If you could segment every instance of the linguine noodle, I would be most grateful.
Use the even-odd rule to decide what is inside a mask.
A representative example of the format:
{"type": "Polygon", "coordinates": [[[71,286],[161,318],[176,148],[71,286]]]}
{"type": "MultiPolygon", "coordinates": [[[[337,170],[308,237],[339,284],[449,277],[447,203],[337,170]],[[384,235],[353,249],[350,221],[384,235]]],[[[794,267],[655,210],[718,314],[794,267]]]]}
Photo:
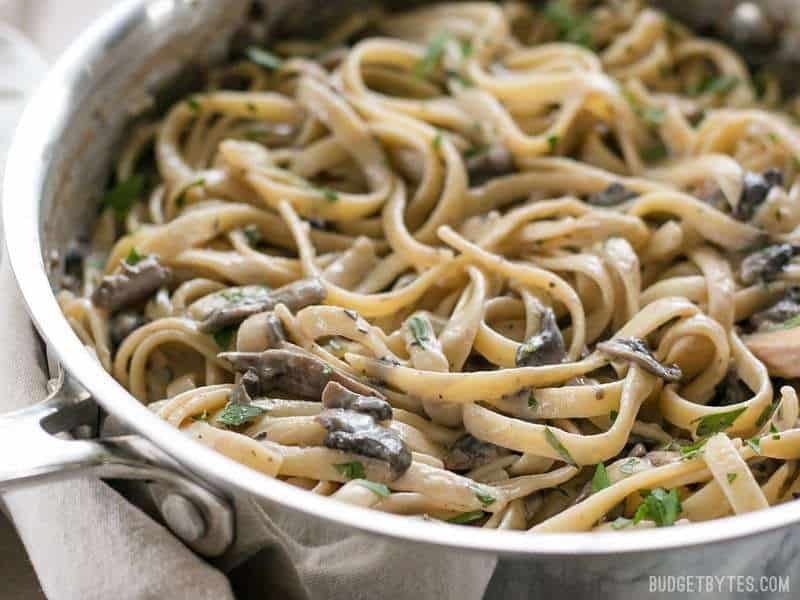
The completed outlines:
{"type": "Polygon", "coordinates": [[[760,94],[742,58],[716,41],[699,38],[639,1],[571,2],[563,0],[536,7],[519,2],[439,4],[403,13],[368,12],[351,18],[318,40],[287,40],[247,51],[209,74],[206,88],[173,104],[164,116],[137,121],[116,164],[115,180],[90,241],[71,250],[59,302],[74,331],[105,368],[137,398],[185,434],[264,474],[334,499],[380,510],[490,528],[556,532],[635,529],[707,520],[787,502],[800,491],[797,381],[800,371],[800,297],[793,283],[800,271],[791,259],[800,252],[800,133],[772,80],[760,94]]]}

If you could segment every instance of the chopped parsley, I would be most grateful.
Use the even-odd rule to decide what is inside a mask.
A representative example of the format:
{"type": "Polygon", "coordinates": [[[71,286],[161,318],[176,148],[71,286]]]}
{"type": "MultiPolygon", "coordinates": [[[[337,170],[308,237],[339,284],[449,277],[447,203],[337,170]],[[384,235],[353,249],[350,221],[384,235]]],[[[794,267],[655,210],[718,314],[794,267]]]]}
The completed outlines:
{"type": "Polygon", "coordinates": [[[547,141],[549,146],[550,153],[555,153],[557,149],[559,141],[559,136],[555,135],[551,135],[547,137],[547,141]]]}
{"type": "Polygon", "coordinates": [[[135,174],[124,181],[118,183],[109,191],[105,195],[103,199],[103,205],[113,211],[118,220],[124,220],[133,206],[140,198],[144,190],[145,184],[145,179],[143,175],[139,174],[135,174]]]}
{"type": "Polygon", "coordinates": [[[208,419],[209,415],[207,410],[204,410],[203,412],[198,415],[191,416],[194,421],[204,421],[202,422],[208,421],[208,419]]]}
{"type": "Polygon", "coordinates": [[[252,404],[240,404],[228,403],[219,415],[216,417],[216,421],[230,427],[239,427],[268,412],[262,407],[252,404]]]}
{"type": "Polygon", "coordinates": [[[466,512],[459,514],[447,519],[447,522],[457,524],[466,524],[474,522],[480,519],[485,517],[487,513],[479,510],[475,511],[466,512]]]}
{"type": "Polygon", "coordinates": [[[706,442],[707,442],[707,438],[703,438],[690,445],[684,446],[680,446],[679,450],[681,455],[683,459],[688,460],[694,458],[702,453],[704,447],[706,442]]]}
{"type": "Polygon", "coordinates": [[[665,159],[669,156],[669,150],[664,143],[658,143],[643,150],[642,153],[643,158],[649,162],[653,162],[665,159]]]}
{"type": "Polygon", "coordinates": [[[774,423],[770,425],[769,431],[773,440],[780,440],[781,436],[779,431],[775,425],[774,423]]]}
{"type": "Polygon", "coordinates": [[[348,480],[357,479],[366,479],[366,473],[363,464],[359,461],[353,461],[353,462],[334,464],[334,468],[343,476],[348,480]]]}
{"type": "Polygon", "coordinates": [[[331,203],[338,201],[339,197],[336,191],[326,187],[315,188],[315,190],[322,195],[325,200],[331,203]]]}
{"type": "Polygon", "coordinates": [[[527,403],[528,407],[532,409],[536,409],[538,406],[538,402],[535,397],[535,393],[532,389],[529,394],[529,395],[527,403]]]}
{"type": "Polygon", "coordinates": [[[445,48],[447,43],[450,39],[450,34],[445,31],[441,31],[434,36],[427,47],[424,55],[420,61],[415,65],[414,72],[418,77],[427,77],[434,71],[441,61],[444,54],[445,48]]]}
{"type": "Polygon", "coordinates": [[[652,127],[657,127],[663,123],[665,116],[665,112],[663,109],[655,108],[642,108],[639,112],[640,115],[647,124],[652,127]]]}
{"type": "Polygon", "coordinates": [[[605,465],[602,463],[598,463],[591,483],[591,492],[594,493],[598,492],[610,486],[611,484],[605,465]]]}
{"type": "Polygon", "coordinates": [[[692,423],[699,422],[696,431],[696,436],[705,437],[720,432],[730,427],[734,422],[747,408],[743,407],[731,411],[707,415],[693,420],[692,423]]]}
{"type": "Polygon", "coordinates": [[[785,329],[790,329],[795,327],[800,326],[800,313],[783,322],[782,327],[785,329]]]}
{"type": "Polygon", "coordinates": [[[639,463],[639,458],[630,458],[622,464],[619,468],[621,472],[627,474],[633,474],[636,468],[639,463]]]}
{"type": "Polygon", "coordinates": [[[745,443],[758,454],[761,454],[760,442],[760,438],[756,437],[745,439],[745,443]]]}
{"type": "Polygon", "coordinates": [[[652,490],[644,496],[644,500],[635,513],[633,521],[635,524],[645,519],[654,521],[658,527],[670,526],[674,524],[682,510],[682,507],[678,495],[677,490],[673,489],[668,492],[660,487],[652,490]]]}
{"type": "Polygon", "coordinates": [[[771,402],[770,404],[766,406],[756,421],[756,426],[761,427],[765,425],[771,417],[777,405],[771,402]]]}
{"type": "Polygon", "coordinates": [[[259,227],[255,224],[251,224],[243,227],[243,232],[250,246],[255,247],[263,242],[263,236],[261,231],[259,227]]]}
{"type": "Polygon", "coordinates": [[[571,2],[567,0],[551,0],[546,6],[544,10],[544,16],[557,27],[559,40],[587,47],[592,49],[592,43],[591,20],[589,16],[582,15],[575,12],[571,2]]]}
{"type": "Polygon", "coordinates": [[[360,479],[356,482],[360,485],[368,489],[377,495],[383,498],[388,497],[391,493],[388,487],[384,483],[379,483],[364,479],[360,479]]]}
{"type": "Polygon", "coordinates": [[[138,264],[145,257],[141,256],[135,247],[132,247],[129,252],[125,260],[126,263],[132,266],[138,264]]]}
{"type": "Polygon", "coordinates": [[[185,101],[188,107],[192,112],[197,113],[200,109],[200,104],[196,97],[192,96],[185,101]]]}
{"type": "Polygon", "coordinates": [[[175,202],[178,208],[183,208],[185,205],[187,195],[190,190],[196,187],[200,187],[205,185],[205,179],[201,178],[190,183],[183,188],[176,198],[175,202]]]}
{"type": "Polygon", "coordinates": [[[432,141],[432,147],[437,150],[440,148],[443,140],[443,135],[441,131],[437,130],[437,132],[432,141]]]}
{"type": "Polygon", "coordinates": [[[490,494],[483,488],[477,485],[473,485],[469,487],[473,492],[480,503],[484,506],[488,506],[495,502],[496,498],[490,494]]]}
{"type": "Polygon", "coordinates": [[[737,476],[737,473],[733,472],[731,472],[726,475],[728,483],[732,483],[736,480],[737,476]]]}
{"type": "Polygon", "coordinates": [[[722,94],[730,92],[739,85],[740,81],[739,77],[732,75],[723,75],[715,77],[708,77],[702,80],[697,84],[691,87],[688,91],[689,95],[694,96],[699,96],[705,94],[722,94]]]}
{"type": "Polygon", "coordinates": [[[612,424],[615,422],[618,416],[618,411],[612,410],[611,410],[609,414],[609,418],[612,424]]]}
{"type": "Polygon", "coordinates": [[[254,63],[269,70],[277,70],[282,66],[283,60],[275,54],[261,48],[254,46],[249,46],[245,51],[247,58],[254,63]]]}
{"type": "Polygon", "coordinates": [[[545,438],[550,446],[554,449],[563,460],[569,464],[575,464],[575,463],[568,450],[563,445],[549,427],[545,426],[544,431],[545,438]]]}
{"type": "Polygon", "coordinates": [[[230,326],[232,327],[226,327],[219,330],[214,333],[213,336],[216,343],[220,348],[225,349],[229,347],[231,343],[236,332],[236,327],[230,326]]]}
{"type": "Polygon", "coordinates": [[[408,327],[414,340],[412,344],[418,346],[421,348],[425,348],[430,339],[428,328],[423,318],[419,316],[415,315],[408,319],[408,327]]]}

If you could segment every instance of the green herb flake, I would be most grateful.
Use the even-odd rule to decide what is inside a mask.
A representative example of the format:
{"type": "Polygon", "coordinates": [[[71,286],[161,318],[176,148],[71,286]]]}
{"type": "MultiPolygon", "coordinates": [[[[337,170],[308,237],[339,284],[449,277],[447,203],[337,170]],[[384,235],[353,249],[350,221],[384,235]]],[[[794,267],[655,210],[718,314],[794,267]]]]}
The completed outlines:
{"type": "Polygon", "coordinates": [[[240,404],[228,403],[216,418],[217,422],[230,427],[239,427],[257,418],[267,412],[265,408],[252,404],[240,404]]]}
{"type": "Polygon", "coordinates": [[[690,96],[698,96],[706,94],[724,94],[730,92],[739,85],[740,81],[739,77],[732,75],[722,75],[717,77],[708,77],[689,89],[688,92],[690,96]]]}
{"type": "Polygon", "coordinates": [[[657,144],[646,148],[642,151],[642,155],[645,160],[649,162],[654,162],[662,160],[669,156],[669,150],[666,145],[662,143],[657,144]]]}
{"type": "Polygon", "coordinates": [[[665,116],[665,112],[663,109],[655,108],[643,108],[639,113],[645,122],[650,126],[655,128],[659,126],[663,123],[665,116]]]}
{"type": "Polygon", "coordinates": [[[771,439],[776,440],[776,441],[781,439],[780,431],[777,428],[774,423],[770,425],[769,431],[771,435],[771,439]]]}
{"type": "Polygon", "coordinates": [[[427,344],[430,340],[430,336],[426,322],[422,317],[415,315],[410,317],[407,322],[409,330],[413,338],[413,345],[419,346],[421,348],[425,348],[427,344]]]}
{"type": "Polygon", "coordinates": [[[443,136],[442,132],[437,130],[437,132],[432,141],[432,145],[433,149],[438,150],[441,146],[443,140],[443,136]]]}
{"type": "Polygon", "coordinates": [[[464,158],[468,160],[474,158],[476,158],[488,152],[490,148],[490,146],[486,144],[475,144],[467,149],[463,154],[464,158]]]}
{"type": "Polygon", "coordinates": [[[143,175],[135,174],[124,181],[120,182],[108,192],[106,194],[103,199],[103,205],[111,209],[114,213],[118,220],[124,220],[135,203],[141,198],[145,185],[145,179],[143,175]]]}
{"type": "Polygon", "coordinates": [[[360,485],[368,489],[380,497],[385,498],[389,496],[391,492],[389,488],[383,483],[379,483],[364,479],[360,479],[356,482],[360,485]]]}
{"type": "Polygon", "coordinates": [[[538,401],[536,400],[535,393],[532,389],[529,394],[528,400],[527,403],[528,407],[532,409],[536,409],[538,406],[538,401]]]}
{"type": "Polygon", "coordinates": [[[623,517],[619,517],[611,523],[611,527],[615,530],[623,529],[632,525],[633,524],[633,520],[623,517]]]}
{"type": "Polygon", "coordinates": [[[707,439],[703,438],[690,445],[684,446],[680,446],[679,449],[682,459],[687,460],[694,458],[702,453],[707,439]]]}
{"type": "Polygon", "coordinates": [[[633,522],[638,523],[644,519],[653,520],[658,527],[670,526],[674,524],[682,509],[677,490],[673,489],[668,492],[662,488],[655,488],[644,496],[644,501],[637,510],[634,516],[633,522]]]}
{"type": "Polygon", "coordinates": [[[420,77],[427,77],[435,70],[440,63],[443,56],[447,42],[450,40],[450,34],[444,30],[436,34],[431,40],[426,49],[425,53],[420,61],[415,65],[414,74],[420,77]]]}
{"type": "Polygon", "coordinates": [[[568,450],[563,445],[549,427],[545,426],[544,431],[545,438],[548,443],[558,454],[563,460],[569,464],[575,464],[575,463],[568,450]]]}
{"type": "Polygon", "coordinates": [[[139,263],[145,257],[141,256],[135,247],[132,247],[129,252],[125,260],[126,263],[133,266],[139,263]]]}
{"type": "Polygon", "coordinates": [[[576,13],[572,5],[568,0],[552,0],[545,6],[544,13],[545,18],[558,28],[558,37],[560,40],[591,48],[593,46],[592,42],[591,21],[589,17],[576,13]]]}
{"type": "Polygon", "coordinates": [[[598,463],[591,483],[591,492],[594,494],[610,486],[611,484],[605,465],[602,463],[598,463]]]}
{"type": "Polygon", "coordinates": [[[612,424],[615,422],[618,416],[618,411],[612,410],[611,410],[609,414],[609,418],[612,424]]]}
{"type": "Polygon", "coordinates": [[[327,201],[331,203],[338,201],[339,197],[337,192],[329,188],[323,187],[315,188],[316,191],[321,194],[323,198],[327,201]]]}
{"type": "Polygon", "coordinates": [[[728,483],[732,483],[736,480],[737,476],[737,473],[733,472],[731,472],[726,475],[728,483]]]}
{"type": "Polygon", "coordinates": [[[261,231],[259,227],[255,224],[251,224],[243,227],[243,232],[248,242],[251,247],[255,247],[263,242],[263,236],[261,231]]]}
{"type": "Polygon", "coordinates": [[[176,205],[179,209],[184,207],[186,202],[187,195],[192,188],[201,187],[205,185],[205,179],[201,178],[190,183],[183,188],[176,198],[176,205]]]}
{"type": "Polygon", "coordinates": [[[236,327],[230,326],[232,327],[226,327],[219,330],[214,333],[213,336],[216,343],[220,348],[225,349],[229,347],[231,343],[236,332],[236,327]]]}
{"type": "Polygon", "coordinates": [[[782,327],[785,329],[790,329],[795,327],[800,326],[800,313],[783,322],[782,327]]]}
{"type": "Polygon", "coordinates": [[[468,524],[476,521],[481,519],[485,517],[487,513],[479,510],[475,511],[466,512],[462,513],[447,519],[447,522],[455,524],[468,524]]]}
{"type": "Polygon", "coordinates": [[[639,458],[630,458],[622,464],[619,468],[622,473],[629,474],[633,474],[636,468],[639,463],[639,458]]]}
{"type": "Polygon", "coordinates": [[[555,153],[557,149],[559,141],[559,136],[555,135],[551,135],[547,137],[547,141],[549,146],[550,153],[555,153]]]}
{"type": "Polygon", "coordinates": [[[207,410],[204,410],[203,412],[198,415],[193,415],[192,418],[195,421],[200,421],[204,422],[208,421],[209,415],[207,410]]]}
{"type": "Polygon", "coordinates": [[[719,432],[729,428],[735,421],[746,409],[746,407],[742,407],[731,411],[711,414],[692,420],[692,423],[699,422],[696,431],[696,435],[700,437],[705,437],[719,432]]]}
{"type": "Polygon", "coordinates": [[[277,70],[282,66],[283,60],[275,54],[261,48],[254,46],[249,46],[245,51],[247,58],[254,63],[269,70],[277,70]]]}
{"type": "Polygon", "coordinates": [[[772,402],[766,406],[756,421],[756,426],[760,428],[764,426],[768,422],[772,415],[777,405],[772,402]]]}
{"type": "Polygon", "coordinates": [[[187,107],[193,112],[196,113],[201,109],[200,103],[196,97],[192,96],[186,100],[187,107]]]}
{"type": "Polygon", "coordinates": [[[334,464],[334,468],[343,476],[348,480],[357,479],[366,479],[366,473],[363,464],[359,461],[353,461],[353,462],[334,464]]]}
{"type": "Polygon", "coordinates": [[[760,455],[761,453],[760,442],[760,438],[756,437],[745,439],[745,443],[752,449],[753,449],[756,454],[760,455]]]}
{"type": "Polygon", "coordinates": [[[795,169],[800,169],[800,157],[796,156],[792,156],[792,164],[795,169]]]}
{"type": "Polygon", "coordinates": [[[488,493],[486,489],[480,486],[476,485],[471,485],[470,488],[473,492],[480,503],[484,506],[488,506],[495,502],[496,498],[489,493],[488,493]]]}

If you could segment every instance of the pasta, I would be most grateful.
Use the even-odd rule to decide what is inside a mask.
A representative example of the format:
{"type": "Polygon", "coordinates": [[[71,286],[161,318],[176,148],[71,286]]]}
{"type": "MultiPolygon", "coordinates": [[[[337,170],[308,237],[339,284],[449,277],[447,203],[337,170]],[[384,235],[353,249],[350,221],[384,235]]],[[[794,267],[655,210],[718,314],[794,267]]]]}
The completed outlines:
{"type": "Polygon", "coordinates": [[[209,74],[206,87],[175,102],[164,115],[147,115],[136,121],[116,164],[115,183],[107,193],[93,235],[69,251],[58,301],[73,330],[106,370],[142,402],[185,434],[266,475],[337,500],[392,513],[488,528],[554,532],[624,530],[697,522],[756,510],[793,499],[798,490],[800,339],[800,266],[800,131],[771,83],[769,102],[760,97],[743,58],[717,42],[698,37],[638,0],[552,1],[538,8],[524,2],[436,4],[401,13],[376,11],[351,18],[318,40],[284,40],[267,50],[254,44],[209,74]]]}

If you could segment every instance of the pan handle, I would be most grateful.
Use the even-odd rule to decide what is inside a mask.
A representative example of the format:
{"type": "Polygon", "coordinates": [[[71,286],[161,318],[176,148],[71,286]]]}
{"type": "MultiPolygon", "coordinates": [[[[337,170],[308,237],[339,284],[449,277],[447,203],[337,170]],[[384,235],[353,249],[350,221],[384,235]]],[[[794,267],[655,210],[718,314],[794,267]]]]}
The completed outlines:
{"type": "Polygon", "coordinates": [[[234,533],[234,515],[231,503],[222,495],[210,489],[147,439],[134,434],[96,439],[74,439],[56,434],[79,431],[87,425],[96,430],[99,409],[92,399],[59,367],[58,376],[48,384],[50,394],[43,402],[0,417],[0,492],[34,484],[88,475],[104,479],[129,479],[142,480],[157,487],[156,497],[164,521],[173,532],[194,551],[205,556],[219,556],[232,544],[234,533]]]}

